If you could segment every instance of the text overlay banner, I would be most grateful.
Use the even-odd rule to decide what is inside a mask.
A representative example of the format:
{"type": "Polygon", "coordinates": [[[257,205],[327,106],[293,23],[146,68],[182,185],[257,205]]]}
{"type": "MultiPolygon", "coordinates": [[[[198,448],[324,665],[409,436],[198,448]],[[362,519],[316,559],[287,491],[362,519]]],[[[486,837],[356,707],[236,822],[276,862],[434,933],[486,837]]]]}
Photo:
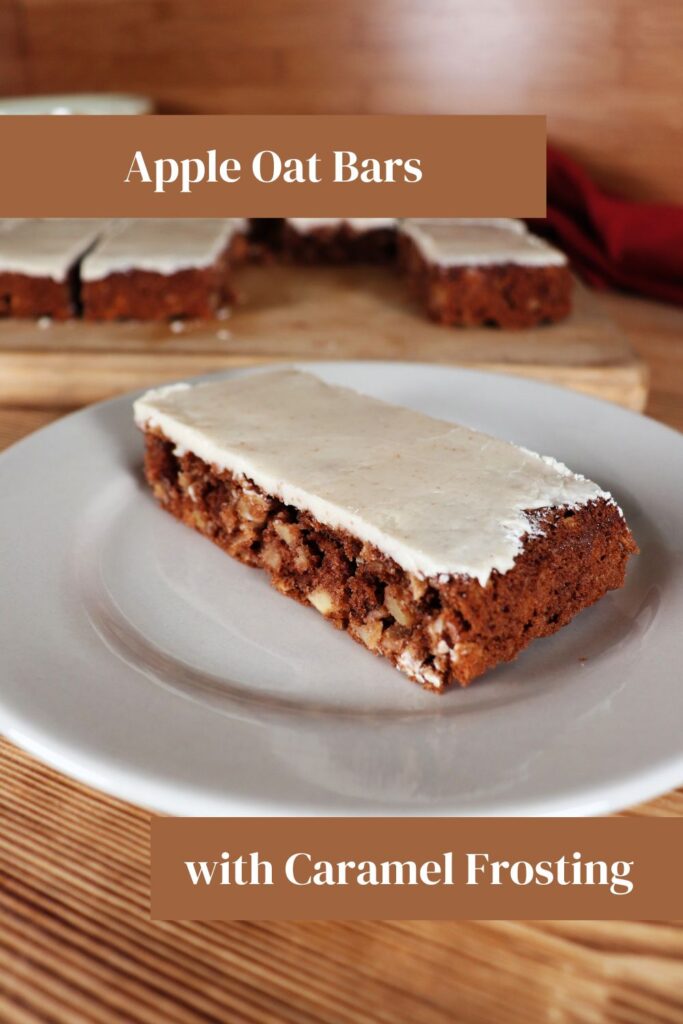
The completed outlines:
{"type": "Polygon", "coordinates": [[[0,119],[0,217],[136,217],[309,216],[313,217],[486,216],[544,217],[546,193],[546,128],[543,116],[433,116],[405,115],[312,116],[154,115],[150,116],[7,116],[0,119]]]}
{"type": "Polygon", "coordinates": [[[165,818],[152,821],[152,917],[163,919],[479,919],[635,919],[668,920],[683,916],[683,887],[678,876],[683,859],[683,832],[677,819],[640,820],[624,818],[559,819],[337,818],[165,818]]]}

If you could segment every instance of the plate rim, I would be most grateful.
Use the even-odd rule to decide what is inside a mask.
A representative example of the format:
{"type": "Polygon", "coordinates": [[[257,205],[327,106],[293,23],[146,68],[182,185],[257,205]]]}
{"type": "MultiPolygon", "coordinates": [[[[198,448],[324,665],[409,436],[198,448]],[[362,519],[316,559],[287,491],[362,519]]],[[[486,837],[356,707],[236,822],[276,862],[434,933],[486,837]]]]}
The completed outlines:
{"type": "MultiPolygon", "coordinates": [[[[68,756],[59,739],[47,747],[38,735],[25,730],[5,708],[0,689],[0,731],[13,743],[62,773],[109,795],[151,811],[167,814],[190,814],[189,809],[178,811],[178,804],[190,800],[197,787],[187,784],[170,783],[139,770],[125,784],[126,772],[112,775],[105,761],[78,760],[79,751],[75,747],[70,750],[75,757],[68,756]],[[143,784],[149,788],[151,783],[158,798],[141,804],[136,788],[143,784]]],[[[566,791],[561,797],[527,799],[514,809],[465,813],[445,810],[410,811],[402,816],[583,816],[615,813],[651,799],[683,784],[683,754],[647,771],[639,771],[603,788],[587,785],[580,786],[569,795],[566,791]]],[[[648,431],[663,432],[683,448],[683,433],[653,418],[596,397],[542,381],[474,368],[408,361],[379,360],[299,360],[275,364],[280,368],[288,365],[315,371],[340,365],[354,371],[374,367],[397,367],[412,370],[418,368],[476,378],[492,378],[508,386],[517,383],[534,391],[578,401],[588,410],[593,407],[610,410],[611,414],[624,417],[639,430],[644,423],[648,431]]],[[[0,476],[8,458],[32,444],[46,432],[102,407],[125,406],[146,389],[141,388],[85,406],[61,416],[11,445],[0,454],[0,476]]],[[[273,367],[257,363],[195,376],[187,380],[199,381],[267,371],[273,367]]],[[[229,813],[234,816],[269,816],[274,813],[248,797],[252,810],[238,806],[229,813]]],[[[275,813],[279,816],[324,815],[324,810],[305,810],[283,806],[275,813]]],[[[231,793],[222,803],[239,805],[239,794],[231,793]]],[[[391,807],[383,811],[371,810],[371,816],[395,815],[391,807]]],[[[334,812],[343,816],[361,816],[364,812],[356,810],[334,812]]],[[[225,810],[201,813],[229,814],[225,810]]]]}

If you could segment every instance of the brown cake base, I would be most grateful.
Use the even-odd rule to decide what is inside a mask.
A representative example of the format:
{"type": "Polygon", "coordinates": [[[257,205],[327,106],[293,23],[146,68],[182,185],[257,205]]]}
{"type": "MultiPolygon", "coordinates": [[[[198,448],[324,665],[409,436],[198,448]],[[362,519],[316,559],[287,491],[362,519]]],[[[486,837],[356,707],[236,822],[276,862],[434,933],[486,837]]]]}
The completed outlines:
{"type": "Polygon", "coordinates": [[[305,233],[300,233],[286,221],[282,227],[281,246],[284,257],[292,262],[308,265],[336,265],[360,263],[375,264],[389,263],[395,259],[396,251],[396,230],[389,228],[382,228],[361,232],[356,231],[347,224],[320,227],[305,233]]]}
{"type": "Polygon", "coordinates": [[[489,266],[440,267],[429,263],[410,237],[400,236],[399,241],[399,264],[415,297],[421,302],[433,320],[448,326],[495,326],[512,329],[559,321],[568,315],[571,309],[572,276],[567,266],[530,267],[508,264],[489,266]]]}
{"type": "Polygon", "coordinates": [[[169,275],[139,270],[122,273],[113,273],[100,280],[82,282],[81,293],[84,319],[94,321],[136,320],[145,321],[161,321],[179,319],[213,319],[219,309],[235,300],[235,293],[231,282],[232,270],[246,255],[247,243],[243,235],[234,237],[220,258],[211,267],[186,269],[169,275]]]}
{"type": "Polygon", "coordinates": [[[450,577],[444,582],[422,579],[409,573],[376,548],[342,531],[328,528],[309,515],[263,493],[248,480],[214,469],[192,454],[174,455],[174,446],[158,432],[146,430],[145,473],[155,496],[164,509],[212,540],[225,551],[246,564],[264,569],[279,592],[312,606],[370,650],[385,657],[413,680],[439,692],[454,683],[464,686],[496,664],[514,659],[532,640],[553,633],[610,590],[622,586],[628,557],[638,549],[617,507],[601,499],[576,510],[558,508],[530,514],[530,519],[543,533],[528,539],[512,570],[503,575],[494,573],[485,587],[468,577],[450,577]]]}
{"type": "Polygon", "coordinates": [[[57,281],[50,278],[34,277],[22,274],[0,272],[0,317],[37,318],[46,316],[59,320],[69,319],[77,312],[77,305],[75,275],[71,275],[64,281],[57,281]]]}

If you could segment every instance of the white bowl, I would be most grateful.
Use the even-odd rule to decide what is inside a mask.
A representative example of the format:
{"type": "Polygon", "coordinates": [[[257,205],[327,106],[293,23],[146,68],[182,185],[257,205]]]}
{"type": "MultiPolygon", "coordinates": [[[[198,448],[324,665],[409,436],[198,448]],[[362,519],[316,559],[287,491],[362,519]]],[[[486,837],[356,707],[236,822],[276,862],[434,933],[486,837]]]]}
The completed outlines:
{"type": "Polygon", "coordinates": [[[153,109],[153,101],[148,97],[124,94],[94,93],[62,94],[22,97],[13,97],[0,99],[0,114],[21,115],[34,115],[45,114],[68,115],[78,114],[95,115],[105,114],[138,115],[151,113],[153,109]]]}

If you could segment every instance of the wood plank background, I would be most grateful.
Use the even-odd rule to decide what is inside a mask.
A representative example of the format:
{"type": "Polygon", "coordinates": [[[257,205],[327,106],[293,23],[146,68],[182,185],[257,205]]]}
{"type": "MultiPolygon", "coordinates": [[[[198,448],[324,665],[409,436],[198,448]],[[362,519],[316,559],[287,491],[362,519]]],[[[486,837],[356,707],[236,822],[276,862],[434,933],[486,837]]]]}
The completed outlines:
{"type": "Polygon", "coordinates": [[[397,113],[548,113],[551,138],[585,162],[600,181],[632,197],[683,201],[680,146],[673,143],[683,126],[683,10],[678,0],[391,0],[90,0],[4,0],[0,5],[0,89],[12,94],[83,90],[129,90],[152,95],[163,111],[258,113],[397,113]]]}
{"type": "Polygon", "coordinates": [[[5,744],[0,749],[4,801],[0,813],[0,916],[0,1020],[9,1024],[93,1024],[449,1024],[679,1024],[683,1017],[683,925],[609,922],[510,923],[443,922],[259,923],[149,922],[148,817],[142,810],[110,799],[60,776],[5,744]],[[78,865],[71,874],[63,868],[69,859],[78,865]]]}

